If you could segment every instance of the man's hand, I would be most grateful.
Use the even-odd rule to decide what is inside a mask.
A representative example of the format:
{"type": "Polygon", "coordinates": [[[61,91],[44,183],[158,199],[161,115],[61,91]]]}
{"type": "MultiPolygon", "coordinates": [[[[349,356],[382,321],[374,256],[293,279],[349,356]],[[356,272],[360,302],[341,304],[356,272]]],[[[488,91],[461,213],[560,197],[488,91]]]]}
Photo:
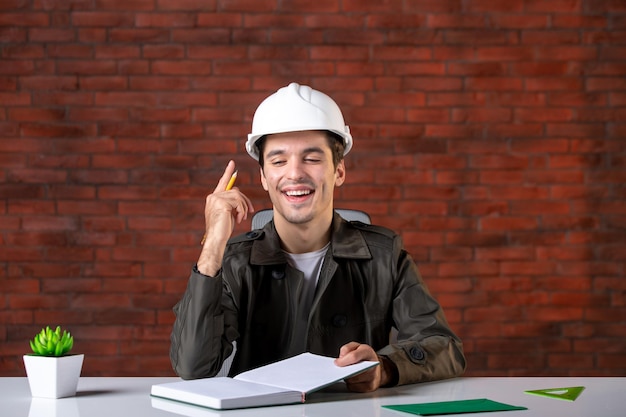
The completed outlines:
{"type": "Polygon", "coordinates": [[[236,223],[240,223],[247,218],[248,214],[254,211],[252,203],[237,187],[227,190],[227,186],[231,177],[235,171],[235,163],[230,160],[214,191],[206,197],[205,209],[204,213],[206,231],[201,254],[197,263],[198,270],[204,275],[213,276],[219,271],[226,244],[231,235],[236,223]]]}
{"type": "Polygon", "coordinates": [[[385,363],[384,359],[378,356],[371,346],[354,342],[350,342],[340,348],[339,356],[335,361],[336,366],[345,366],[365,361],[379,361],[380,365],[345,380],[348,390],[355,392],[369,392],[374,391],[380,387],[387,385],[394,380],[393,369],[393,364],[385,363]]]}

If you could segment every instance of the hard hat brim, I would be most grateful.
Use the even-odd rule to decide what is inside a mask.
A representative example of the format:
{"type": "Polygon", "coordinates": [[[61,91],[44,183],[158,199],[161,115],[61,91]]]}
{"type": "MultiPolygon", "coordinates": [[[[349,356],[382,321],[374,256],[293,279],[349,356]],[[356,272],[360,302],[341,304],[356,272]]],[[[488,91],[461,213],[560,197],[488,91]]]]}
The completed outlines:
{"type": "MultiPolygon", "coordinates": [[[[267,134],[248,134],[248,139],[246,143],[246,150],[249,155],[253,158],[258,161],[260,156],[258,147],[256,146],[256,142],[262,137],[271,134],[286,133],[291,132],[312,131],[316,131],[320,129],[309,129],[305,128],[298,130],[291,130],[283,132],[274,132],[267,134]]],[[[339,131],[335,130],[323,129],[333,133],[342,138],[344,146],[344,150],[343,155],[345,156],[351,150],[353,142],[348,126],[345,126],[345,131],[339,131]]]]}

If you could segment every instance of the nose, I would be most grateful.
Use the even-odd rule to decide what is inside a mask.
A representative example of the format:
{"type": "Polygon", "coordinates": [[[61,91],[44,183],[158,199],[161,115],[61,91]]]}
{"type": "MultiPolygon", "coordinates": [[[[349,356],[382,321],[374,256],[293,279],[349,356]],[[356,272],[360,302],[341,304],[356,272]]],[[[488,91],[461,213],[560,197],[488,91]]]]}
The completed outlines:
{"type": "Polygon", "coordinates": [[[304,178],[303,164],[301,160],[297,157],[293,157],[289,159],[287,166],[287,171],[286,175],[288,179],[294,181],[298,181],[304,178]]]}

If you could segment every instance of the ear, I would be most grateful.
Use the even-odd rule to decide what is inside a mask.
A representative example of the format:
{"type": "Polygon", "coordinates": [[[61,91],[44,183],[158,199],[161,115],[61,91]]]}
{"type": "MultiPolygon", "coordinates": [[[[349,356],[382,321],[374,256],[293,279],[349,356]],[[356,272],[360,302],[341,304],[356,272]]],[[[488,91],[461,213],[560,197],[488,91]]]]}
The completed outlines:
{"type": "Polygon", "coordinates": [[[338,164],[335,173],[335,185],[336,187],[340,187],[345,181],[346,175],[344,160],[342,159],[338,164]]]}
{"type": "Polygon", "coordinates": [[[262,185],[265,191],[268,191],[268,188],[267,181],[264,174],[263,169],[264,168],[260,167],[260,177],[262,185]]]}

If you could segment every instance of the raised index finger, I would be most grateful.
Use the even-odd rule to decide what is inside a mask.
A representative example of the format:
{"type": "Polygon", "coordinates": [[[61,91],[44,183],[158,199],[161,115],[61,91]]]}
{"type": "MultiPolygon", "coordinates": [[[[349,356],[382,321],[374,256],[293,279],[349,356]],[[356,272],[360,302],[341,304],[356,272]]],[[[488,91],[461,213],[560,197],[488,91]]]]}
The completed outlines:
{"type": "Polygon", "coordinates": [[[230,160],[228,164],[214,191],[214,192],[218,192],[225,191],[230,180],[235,171],[235,164],[233,160],[230,160]]]}

